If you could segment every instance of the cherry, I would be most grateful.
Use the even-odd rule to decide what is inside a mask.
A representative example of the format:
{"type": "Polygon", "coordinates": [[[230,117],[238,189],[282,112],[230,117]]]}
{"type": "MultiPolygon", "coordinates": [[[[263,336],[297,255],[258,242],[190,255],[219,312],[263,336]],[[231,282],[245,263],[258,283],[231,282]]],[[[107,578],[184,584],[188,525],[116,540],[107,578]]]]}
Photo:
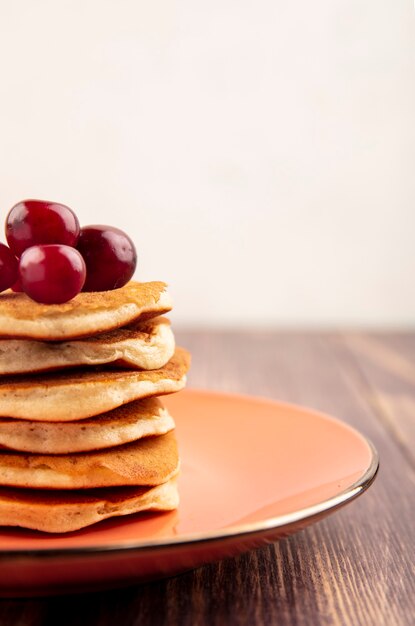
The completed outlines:
{"type": "Polygon", "coordinates": [[[4,291],[4,290],[9,288],[15,283],[18,278],[18,262],[11,250],[4,244],[0,243],[0,291],[4,291]]]}
{"type": "Polygon", "coordinates": [[[25,200],[15,205],[10,211],[6,219],[6,238],[11,249],[16,256],[20,257],[24,251],[31,246],[39,244],[63,244],[75,247],[79,236],[80,226],[77,217],[70,208],[62,204],[39,200],[25,200]]]}
{"type": "Polygon", "coordinates": [[[20,278],[18,278],[15,283],[11,286],[11,290],[15,292],[23,292],[23,289],[21,283],[20,278]]]}
{"type": "Polygon", "coordinates": [[[65,245],[38,245],[30,247],[22,254],[19,265],[20,278],[23,291],[35,301],[47,304],[58,304],[63,303],[71,299],[81,291],[86,278],[86,268],[83,258],[76,249],[65,245]]]}
{"type": "Polygon", "coordinates": [[[125,232],[114,227],[98,225],[82,227],[77,247],[84,258],[87,270],[87,275],[83,291],[105,291],[122,287],[130,280],[134,273],[137,261],[137,254],[134,244],[125,232]]]}

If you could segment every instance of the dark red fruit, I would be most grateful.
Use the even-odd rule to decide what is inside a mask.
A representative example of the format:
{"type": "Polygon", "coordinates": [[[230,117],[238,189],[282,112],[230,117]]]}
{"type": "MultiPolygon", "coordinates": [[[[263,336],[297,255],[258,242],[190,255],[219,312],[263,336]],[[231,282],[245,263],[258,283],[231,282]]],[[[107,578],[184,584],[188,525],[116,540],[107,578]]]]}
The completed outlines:
{"type": "Polygon", "coordinates": [[[130,238],[122,230],[109,226],[93,225],[82,228],[77,247],[84,258],[87,270],[87,275],[83,291],[102,291],[111,290],[122,287],[130,280],[134,273],[137,261],[137,255],[135,247],[130,238]]]}
{"type": "Polygon", "coordinates": [[[16,282],[11,286],[11,290],[15,292],[23,292],[23,290],[20,279],[19,277],[16,282]]]}
{"type": "Polygon", "coordinates": [[[40,244],[61,244],[76,247],[80,231],[80,227],[77,217],[70,208],[62,204],[39,200],[25,200],[15,205],[10,211],[6,220],[6,237],[9,245],[14,254],[18,257],[29,247],[40,244]]]}
{"type": "Polygon", "coordinates": [[[11,250],[4,244],[0,243],[0,292],[11,287],[15,283],[18,278],[18,262],[11,250]]]}
{"type": "Polygon", "coordinates": [[[22,254],[19,265],[20,278],[23,291],[35,301],[47,304],[59,304],[70,300],[80,292],[85,281],[86,271],[84,260],[77,250],[67,245],[39,245],[29,248],[22,254]]]}

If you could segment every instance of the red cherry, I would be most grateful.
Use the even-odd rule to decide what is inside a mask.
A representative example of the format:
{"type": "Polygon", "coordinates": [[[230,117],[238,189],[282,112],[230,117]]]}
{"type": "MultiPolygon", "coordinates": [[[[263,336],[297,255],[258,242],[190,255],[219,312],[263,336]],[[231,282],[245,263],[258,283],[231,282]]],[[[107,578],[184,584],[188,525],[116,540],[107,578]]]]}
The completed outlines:
{"type": "Polygon", "coordinates": [[[18,278],[15,283],[11,286],[11,290],[18,293],[23,292],[23,289],[21,283],[20,278],[18,278]]]}
{"type": "Polygon", "coordinates": [[[0,292],[11,287],[16,281],[18,277],[18,262],[9,247],[4,244],[0,243],[0,292]]]}
{"type": "Polygon", "coordinates": [[[47,304],[59,304],[70,300],[80,292],[85,281],[86,271],[84,260],[77,250],[67,245],[37,245],[27,249],[22,255],[19,265],[19,272],[23,291],[35,301],[47,304]]]}
{"type": "Polygon", "coordinates": [[[39,200],[25,200],[15,205],[10,211],[6,219],[6,237],[9,245],[14,254],[18,257],[29,247],[40,244],[63,244],[75,247],[79,236],[80,226],[75,213],[68,207],[62,204],[39,200]]]}
{"type": "Polygon", "coordinates": [[[131,239],[121,230],[110,226],[95,225],[82,228],[77,247],[84,258],[87,270],[87,275],[83,291],[102,291],[111,290],[122,287],[130,280],[134,273],[137,261],[137,255],[135,247],[131,239]]]}

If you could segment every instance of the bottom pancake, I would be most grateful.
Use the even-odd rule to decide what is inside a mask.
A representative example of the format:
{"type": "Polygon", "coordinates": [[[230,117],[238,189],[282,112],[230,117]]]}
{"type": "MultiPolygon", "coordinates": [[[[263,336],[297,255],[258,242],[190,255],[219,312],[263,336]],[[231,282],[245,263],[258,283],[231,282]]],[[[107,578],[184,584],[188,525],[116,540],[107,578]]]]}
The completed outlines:
{"type": "Polygon", "coordinates": [[[15,526],[52,533],[65,533],[77,530],[111,517],[122,516],[145,511],[167,511],[176,509],[179,501],[176,479],[174,478],[162,484],[154,487],[125,487],[110,489],[99,489],[83,491],[57,492],[7,488],[0,488],[0,526],[15,526]]]}

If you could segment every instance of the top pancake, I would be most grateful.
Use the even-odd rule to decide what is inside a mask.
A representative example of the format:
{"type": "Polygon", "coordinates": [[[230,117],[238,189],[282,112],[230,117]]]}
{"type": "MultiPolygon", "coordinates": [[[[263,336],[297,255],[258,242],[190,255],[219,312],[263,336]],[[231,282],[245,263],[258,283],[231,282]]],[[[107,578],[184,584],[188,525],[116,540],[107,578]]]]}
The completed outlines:
{"type": "Polygon", "coordinates": [[[172,307],[171,299],[166,290],[167,286],[162,282],[154,282],[142,283],[131,281],[122,288],[110,291],[81,293],[67,303],[47,305],[35,302],[23,293],[15,293],[10,291],[0,294],[0,338],[23,338],[40,339],[46,341],[59,341],[93,335],[115,329],[137,320],[145,320],[170,311],[172,307]]]}

